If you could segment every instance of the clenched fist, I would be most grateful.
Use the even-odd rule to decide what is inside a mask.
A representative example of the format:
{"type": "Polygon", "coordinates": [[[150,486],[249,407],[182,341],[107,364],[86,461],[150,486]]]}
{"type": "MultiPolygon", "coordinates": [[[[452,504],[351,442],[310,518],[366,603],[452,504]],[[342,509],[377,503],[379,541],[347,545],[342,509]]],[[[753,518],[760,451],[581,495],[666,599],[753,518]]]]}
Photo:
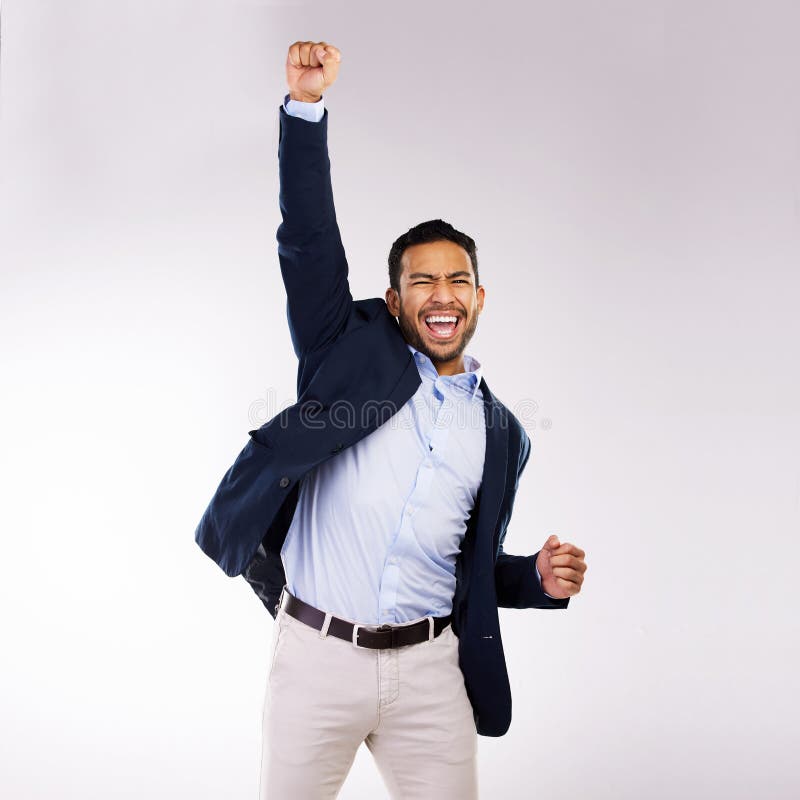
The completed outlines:
{"type": "Polygon", "coordinates": [[[541,585],[545,592],[555,598],[562,599],[575,595],[580,591],[587,565],[584,559],[585,555],[584,551],[572,544],[568,543],[560,544],[557,535],[551,535],[547,540],[538,555],[536,565],[541,576],[541,585]]]}
{"type": "Polygon", "coordinates": [[[335,82],[338,72],[341,54],[338,48],[323,42],[297,41],[289,47],[286,63],[287,82],[291,99],[307,102],[317,102],[325,90],[335,82]]]}

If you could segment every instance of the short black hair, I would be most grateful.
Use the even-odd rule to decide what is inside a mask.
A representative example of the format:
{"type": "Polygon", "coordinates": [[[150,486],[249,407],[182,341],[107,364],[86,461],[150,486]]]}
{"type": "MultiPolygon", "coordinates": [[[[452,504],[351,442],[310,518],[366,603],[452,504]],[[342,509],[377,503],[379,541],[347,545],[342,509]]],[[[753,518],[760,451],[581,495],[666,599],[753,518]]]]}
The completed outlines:
{"type": "Polygon", "coordinates": [[[395,240],[390,250],[388,258],[388,266],[390,286],[400,293],[401,257],[406,249],[413,245],[446,240],[453,242],[463,248],[470,257],[476,285],[479,285],[477,251],[475,242],[472,238],[441,219],[434,219],[417,224],[395,240]]]}

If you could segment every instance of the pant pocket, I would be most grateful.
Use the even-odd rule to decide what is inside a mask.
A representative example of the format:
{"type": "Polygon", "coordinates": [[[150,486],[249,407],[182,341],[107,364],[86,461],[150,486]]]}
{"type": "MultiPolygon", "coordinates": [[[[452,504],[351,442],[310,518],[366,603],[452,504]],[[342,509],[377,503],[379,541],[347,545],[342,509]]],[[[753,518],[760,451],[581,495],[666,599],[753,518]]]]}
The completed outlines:
{"type": "Polygon", "coordinates": [[[267,681],[272,677],[273,670],[284,640],[284,633],[286,629],[286,615],[284,609],[279,609],[278,613],[273,623],[272,639],[270,664],[268,672],[267,681]]]}

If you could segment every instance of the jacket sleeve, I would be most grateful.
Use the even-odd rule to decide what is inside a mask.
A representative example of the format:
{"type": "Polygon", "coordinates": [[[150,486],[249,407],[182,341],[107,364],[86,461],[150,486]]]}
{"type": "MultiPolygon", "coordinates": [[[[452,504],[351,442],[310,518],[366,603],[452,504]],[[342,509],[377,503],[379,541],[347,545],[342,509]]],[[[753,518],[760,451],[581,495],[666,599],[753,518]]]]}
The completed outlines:
{"type": "MultiPolygon", "coordinates": [[[[570,598],[559,599],[551,598],[543,591],[536,573],[536,563],[538,552],[529,556],[515,555],[504,553],[503,544],[507,530],[507,525],[501,532],[497,559],[495,565],[495,582],[498,606],[512,608],[535,608],[546,609],[567,607],[570,598]]],[[[520,477],[529,459],[531,447],[529,437],[521,428],[522,444],[514,491],[509,502],[506,520],[510,519],[514,500],[520,477]]]]}
{"type": "Polygon", "coordinates": [[[348,266],[336,218],[332,189],[327,140],[328,109],[318,123],[287,114],[280,105],[279,166],[281,223],[277,231],[278,252],[282,276],[287,296],[287,314],[292,342],[296,355],[300,358],[331,343],[342,333],[351,310],[353,301],[348,282],[348,266]]]}

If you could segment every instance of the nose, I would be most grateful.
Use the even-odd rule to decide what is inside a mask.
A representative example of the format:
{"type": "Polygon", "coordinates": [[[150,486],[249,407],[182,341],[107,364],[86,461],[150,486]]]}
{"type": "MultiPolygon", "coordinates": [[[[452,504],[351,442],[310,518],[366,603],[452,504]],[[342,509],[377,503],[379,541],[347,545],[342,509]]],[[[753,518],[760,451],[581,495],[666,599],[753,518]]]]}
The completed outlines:
{"type": "Polygon", "coordinates": [[[455,298],[455,294],[452,287],[446,282],[442,282],[440,283],[434,283],[430,298],[431,301],[443,306],[447,306],[453,302],[455,298]]]}

